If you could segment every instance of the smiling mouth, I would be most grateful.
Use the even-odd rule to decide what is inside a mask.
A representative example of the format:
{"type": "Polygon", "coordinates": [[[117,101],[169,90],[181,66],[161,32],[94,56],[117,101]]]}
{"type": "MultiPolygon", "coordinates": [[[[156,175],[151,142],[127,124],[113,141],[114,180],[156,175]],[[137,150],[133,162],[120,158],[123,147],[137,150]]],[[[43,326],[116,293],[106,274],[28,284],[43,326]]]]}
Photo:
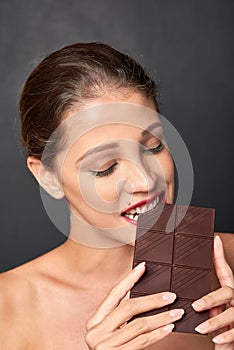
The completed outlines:
{"type": "Polygon", "coordinates": [[[155,208],[160,203],[165,203],[165,193],[166,192],[162,191],[159,193],[151,199],[143,201],[140,202],[130,208],[130,209],[123,212],[121,214],[122,217],[129,222],[136,225],[140,214],[146,213],[147,212],[155,208]]]}

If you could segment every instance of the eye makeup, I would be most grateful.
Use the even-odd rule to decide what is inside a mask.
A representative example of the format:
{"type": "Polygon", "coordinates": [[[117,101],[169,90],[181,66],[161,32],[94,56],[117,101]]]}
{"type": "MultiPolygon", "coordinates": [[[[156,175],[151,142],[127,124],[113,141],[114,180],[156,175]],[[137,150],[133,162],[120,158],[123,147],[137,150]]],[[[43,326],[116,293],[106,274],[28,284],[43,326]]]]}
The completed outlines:
{"type": "Polygon", "coordinates": [[[164,144],[160,141],[159,145],[157,146],[156,147],[143,149],[143,153],[146,154],[156,154],[162,151],[164,148],[165,147],[164,144]]]}
{"type": "MultiPolygon", "coordinates": [[[[102,170],[90,170],[89,172],[93,175],[97,177],[104,177],[109,175],[113,173],[121,160],[120,158],[118,161],[114,160],[112,160],[106,164],[106,168],[105,168],[105,164],[101,167],[99,167],[99,169],[104,168],[106,169],[102,170]]],[[[145,146],[142,150],[143,155],[154,155],[161,152],[164,148],[164,144],[161,142],[158,143],[160,144],[155,147],[151,148],[145,148],[145,146]]]]}
{"type": "Polygon", "coordinates": [[[118,164],[116,161],[115,163],[110,166],[106,169],[101,171],[98,171],[90,170],[91,173],[97,177],[102,177],[107,176],[112,173],[114,172],[115,168],[118,164]]]}
{"type": "Polygon", "coordinates": [[[141,157],[145,155],[155,155],[159,153],[163,150],[165,146],[161,139],[162,131],[161,124],[155,123],[145,130],[139,134],[140,139],[136,140],[126,139],[121,139],[108,142],[104,143],[92,148],[76,161],[77,165],[82,159],[82,163],[81,170],[87,172],[97,177],[104,177],[109,175],[113,173],[121,160],[126,159],[134,161],[134,157],[141,157]]]}

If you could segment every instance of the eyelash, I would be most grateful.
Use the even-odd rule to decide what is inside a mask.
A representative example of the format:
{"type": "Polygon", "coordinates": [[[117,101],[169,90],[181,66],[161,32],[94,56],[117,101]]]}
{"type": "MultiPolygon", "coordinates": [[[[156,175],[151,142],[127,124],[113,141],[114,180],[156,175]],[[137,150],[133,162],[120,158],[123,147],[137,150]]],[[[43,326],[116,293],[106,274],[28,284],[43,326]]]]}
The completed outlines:
{"type": "Polygon", "coordinates": [[[93,175],[95,175],[97,177],[102,177],[107,176],[114,171],[115,166],[119,163],[116,162],[115,163],[111,165],[108,169],[101,171],[91,171],[93,175]]]}
{"type": "Polygon", "coordinates": [[[150,149],[145,149],[144,148],[143,153],[148,154],[154,154],[158,153],[164,149],[164,145],[161,141],[158,146],[150,149]]]}
{"type": "MultiPolygon", "coordinates": [[[[102,177],[107,176],[112,173],[113,173],[116,165],[118,165],[118,163],[116,161],[115,163],[110,166],[110,167],[105,170],[101,171],[91,171],[92,174],[97,177],[102,177]]],[[[156,147],[149,149],[144,149],[143,152],[145,154],[154,154],[158,153],[164,149],[164,145],[161,141],[160,144],[156,147]]]]}

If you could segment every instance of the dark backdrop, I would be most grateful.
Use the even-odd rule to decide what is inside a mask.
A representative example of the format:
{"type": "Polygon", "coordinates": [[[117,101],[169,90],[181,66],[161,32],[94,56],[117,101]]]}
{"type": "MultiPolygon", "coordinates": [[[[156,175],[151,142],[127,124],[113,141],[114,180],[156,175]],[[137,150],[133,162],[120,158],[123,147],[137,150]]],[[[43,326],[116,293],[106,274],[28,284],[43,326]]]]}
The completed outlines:
{"type": "Polygon", "coordinates": [[[144,1],[84,0],[1,0],[0,6],[1,94],[0,136],[1,154],[1,224],[0,247],[0,271],[5,270],[38,256],[64,241],[65,237],[57,231],[47,216],[41,202],[38,186],[26,167],[24,156],[20,147],[17,102],[24,80],[37,63],[46,55],[61,46],[80,41],[104,41],[132,55],[161,80],[161,111],[175,126],[183,138],[190,152],[194,168],[195,176],[194,192],[191,204],[216,208],[216,231],[234,232],[233,199],[233,147],[234,133],[233,110],[234,44],[233,40],[234,22],[234,0],[148,0],[144,1]]]}

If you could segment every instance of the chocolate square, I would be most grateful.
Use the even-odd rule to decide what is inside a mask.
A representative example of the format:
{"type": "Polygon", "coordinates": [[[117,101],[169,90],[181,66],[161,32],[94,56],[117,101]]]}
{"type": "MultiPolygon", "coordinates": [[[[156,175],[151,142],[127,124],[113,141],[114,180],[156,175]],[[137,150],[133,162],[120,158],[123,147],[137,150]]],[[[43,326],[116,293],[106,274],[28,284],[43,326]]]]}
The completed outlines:
{"type": "Polygon", "coordinates": [[[174,246],[174,264],[179,265],[188,266],[200,268],[206,268],[210,269],[212,258],[212,240],[199,237],[195,237],[190,235],[175,234],[174,246]]]}
{"type": "Polygon", "coordinates": [[[176,293],[178,297],[192,299],[197,299],[203,296],[205,291],[210,290],[211,281],[210,274],[210,270],[206,269],[194,269],[190,267],[180,267],[175,265],[173,268],[173,272],[171,280],[170,290],[175,293],[176,293]]]}
{"type": "Polygon", "coordinates": [[[185,206],[177,205],[177,213],[176,218],[177,232],[187,234],[209,237],[213,238],[214,230],[214,209],[190,206],[190,207],[185,206]]]}
{"type": "Polygon", "coordinates": [[[137,246],[137,251],[138,253],[137,258],[142,261],[145,260],[153,262],[163,262],[168,263],[166,262],[172,263],[173,249],[173,242],[174,238],[173,236],[173,232],[167,234],[163,234],[162,232],[152,229],[147,233],[147,241],[142,233],[141,228],[138,231],[138,238],[136,242],[137,246]]]}
{"type": "Polygon", "coordinates": [[[143,279],[141,279],[135,284],[136,290],[138,294],[145,295],[157,293],[164,291],[168,291],[170,289],[171,275],[171,266],[152,263],[148,262],[147,264],[146,271],[144,275],[143,279]]]}
{"type": "Polygon", "coordinates": [[[176,212],[175,207],[170,205],[159,203],[157,206],[157,210],[153,209],[148,212],[141,214],[140,219],[138,222],[138,235],[140,230],[146,232],[146,230],[150,230],[153,227],[154,230],[169,233],[174,231],[175,224],[176,220],[176,212]]]}

